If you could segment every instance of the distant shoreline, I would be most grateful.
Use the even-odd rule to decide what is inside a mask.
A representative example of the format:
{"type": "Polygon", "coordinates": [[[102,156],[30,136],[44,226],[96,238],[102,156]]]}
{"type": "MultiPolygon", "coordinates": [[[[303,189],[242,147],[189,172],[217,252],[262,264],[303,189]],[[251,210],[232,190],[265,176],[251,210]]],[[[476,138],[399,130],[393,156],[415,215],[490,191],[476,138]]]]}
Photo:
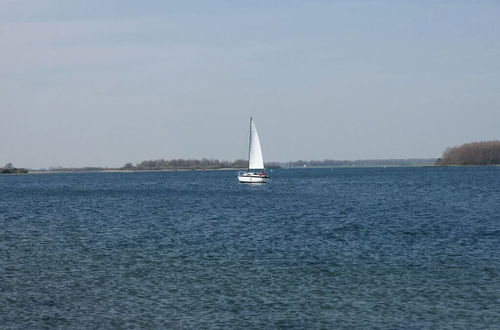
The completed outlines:
{"type": "MultiPolygon", "coordinates": [[[[157,172],[171,172],[212,171],[239,171],[248,170],[245,168],[220,168],[216,169],[165,169],[143,170],[127,170],[117,169],[95,170],[32,170],[25,174],[42,174],[81,173],[134,173],[157,172]]],[[[298,170],[317,169],[340,168],[385,168],[389,167],[393,168],[402,167],[436,167],[436,165],[391,165],[383,166],[379,165],[367,166],[359,166],[339,165],[337,166],[319,166],[301,167],[279,168],[279,170],[298,170]]],[[[273,168],[268,170],[274,170],[273,168]]]]}
{"type": "MultiPolygon", "coordinates": [[[[195,171],[199,172],[202,171],[237,171],[248,170],[243,168],[219,168],[217,169],[160,169],[144,170],[109,169],[95,170],[77,170],[79,169],[71,170],[30,170],[26,173],[4,173],[11,175],[21,175],[32,174],[36,175],[47,174],[61,174],[66,173],[70,174],[83,173],[134,173],[157,172],[188,172],[195,171]]],[[[410,167],[414,168],[439,167],[497,167],[500,165],[496,164],[494,165],[345,165],[323,166],[294,167],[284,168],[279,168],[279,170],[298,170],[338,168],[400,168],[404,167],[406,168],[410,167]]]]}
{"type": "Polygon", "coordinates": [[[241,170],[245,170],[241,168],[220,168],[218,169],[154,169],[148,170],[144,169],[140,170],[116,169],[110,169],[88,170],[77,170],[79,169],[71,170],[30,170],[27,174],[40,174],[75,173],[130,173],[153,172],[177,172],[200,171],[209,171],[232,170],[236,171],[241,170]]]}

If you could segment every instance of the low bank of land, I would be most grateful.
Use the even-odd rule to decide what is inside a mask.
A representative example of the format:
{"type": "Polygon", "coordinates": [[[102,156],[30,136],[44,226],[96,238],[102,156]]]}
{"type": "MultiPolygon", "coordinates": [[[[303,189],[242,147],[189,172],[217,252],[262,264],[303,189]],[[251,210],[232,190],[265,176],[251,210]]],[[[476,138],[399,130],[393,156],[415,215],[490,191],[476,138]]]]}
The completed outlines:
{"type": "Polygon", "coordinates": [[[436,163],[436,165],[448,166],[453,165],[500,165],[500,141],[487,141],[483,142],[477,142],[469,143],[447,149],[436,163]]]}

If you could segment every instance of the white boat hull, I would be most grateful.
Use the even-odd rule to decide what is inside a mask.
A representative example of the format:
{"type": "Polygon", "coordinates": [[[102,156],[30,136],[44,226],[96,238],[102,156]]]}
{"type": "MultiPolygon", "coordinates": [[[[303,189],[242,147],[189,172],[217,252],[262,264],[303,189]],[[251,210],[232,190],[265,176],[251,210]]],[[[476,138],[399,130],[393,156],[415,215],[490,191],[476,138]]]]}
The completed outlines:
{"type": "Polygon", "coordinates": [[[246,172],[248,173],[239,173],[238,175],[238,179],[240,183],[267,183],[269,179],[270,178],[266,175],[261,175],[257,173],[250,173],[246,172]]]}

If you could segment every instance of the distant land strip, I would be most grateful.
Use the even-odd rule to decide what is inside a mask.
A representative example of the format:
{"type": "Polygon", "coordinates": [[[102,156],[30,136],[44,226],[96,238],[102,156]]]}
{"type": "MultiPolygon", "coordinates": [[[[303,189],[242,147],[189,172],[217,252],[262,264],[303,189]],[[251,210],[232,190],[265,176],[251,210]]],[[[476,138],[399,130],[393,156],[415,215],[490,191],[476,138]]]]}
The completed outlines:
{"type": "MultiPolygon", "coordinates": [[[[72,167],[51,167],[47,169],[42,169],[30,170],[30,172],[87,172],[110,171],[155,171],[198,170],[212,170],[231,169],[235,170],[248,168],[248,161],[244,160],[228,161],[224,161],[212,159],[175,159],[171,160],[160,159],[156,160],[146,160],[135,164],[127,163],[123,166],[118,168],[108,167],[82,167],[78,168],[72,167]]],[[[437,158],[419,159],[388,159],[366,160],[316,160],[306,161],[302,160],[287,162],[265,162],[266,168],[270,169],[285,168],[283,169],[300,168],[340,167],[365,167],[388,166],[430,166],[436,164],[437,158]]]]}
{"type": "MultiPolygon", "coordinates": [[[[134,165],[130,163],[125,164],[121,169],[128,170],[146,170],[179,169],[246,169],[248,166],[248,161],[240,159],[232,162],[209,159],[194,160],[190,159],[186,160],[182,159],[167,160],[161,159],[159,160],[149,160],[138,163],[134,165]]],[[[412,166],[431,165],[435,164],[436,159],[399,159],[377,160],[369,160],[343,161],[327,159],[328,160],[319,160],[305,161],[301,160],[289,162],[265,162],[266,168],[292,168],[315,167],[348,166],[412,166]]]]}
{"type": "MultiPolygon", "coordinates": [[[[434,166],[495,165],[500,165],[500,140],[473,142],[446,149],[441,158],[380,159],[354,160],[335,160],[331,159],[306,161],[302,160],[286,162],[266,162],[266,168],[309,168],[332,167],[369,167],[392,166],[434,166]]],[[[136,164],[128,163],[121,167],[116,168],[108,167],[83,167],[77,168],[53,167],[46,169],[30,169],[29,172],[88,172],[111,171],[142,171],[195,170],[246,169],[249,161],[241,159],[229,161],[202,158],[204,159],[177,159],[167,160],[163,159],[151,160],[145,160],[136,164]]],[[[0,169],[0,174],[13,174],[28,173],[28,169],[14,167],[10,162],[0,169]]]]}

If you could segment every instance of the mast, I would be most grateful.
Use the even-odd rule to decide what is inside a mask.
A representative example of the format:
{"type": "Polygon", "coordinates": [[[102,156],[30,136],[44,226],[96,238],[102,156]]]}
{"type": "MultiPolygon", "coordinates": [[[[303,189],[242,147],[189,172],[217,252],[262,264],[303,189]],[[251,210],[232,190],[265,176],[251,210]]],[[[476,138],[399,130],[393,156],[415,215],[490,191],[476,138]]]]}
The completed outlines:
{"type": "Polygon", "coordinates": [[[248,159],[248,170],[250,170],[250,157],[251,153],[252,137],[252,117],[250,118],[249,137],[249,142],[248,159]]]}

